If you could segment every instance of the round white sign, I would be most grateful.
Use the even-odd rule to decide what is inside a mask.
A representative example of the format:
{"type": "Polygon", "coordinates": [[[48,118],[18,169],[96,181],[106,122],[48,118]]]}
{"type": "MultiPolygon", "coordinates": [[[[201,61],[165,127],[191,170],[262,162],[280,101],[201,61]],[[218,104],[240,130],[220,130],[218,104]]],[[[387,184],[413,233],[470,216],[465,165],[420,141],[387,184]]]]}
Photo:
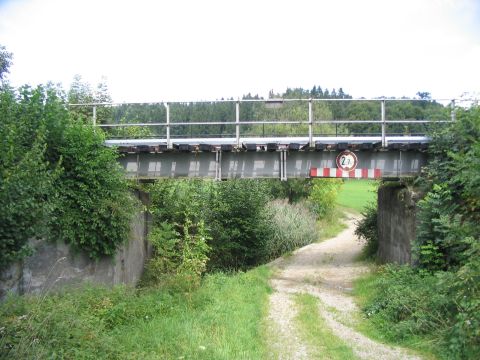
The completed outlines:
{"type": "Polygon", "coordinates": [[[353,171],[357,167],[358,161],[357,156],[352,152],[348,150],[344,151],[343,151],[337,155],[336,162],[337,168],[338,168],[344,171],[353,171]]]}

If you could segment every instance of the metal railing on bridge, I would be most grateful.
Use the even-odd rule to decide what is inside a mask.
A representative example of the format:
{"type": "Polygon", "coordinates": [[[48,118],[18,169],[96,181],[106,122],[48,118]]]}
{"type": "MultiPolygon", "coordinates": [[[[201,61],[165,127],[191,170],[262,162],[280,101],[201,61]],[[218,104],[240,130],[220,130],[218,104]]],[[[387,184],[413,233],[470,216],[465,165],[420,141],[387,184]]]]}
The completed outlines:
{"type": "Polygon", "coordinates": [[[436,99],[390,99],[386,98],[374,99],[322,99],[305,99],[251,99],[181,102],[133,103],[106,103],[70,104],[71,108],[80,109],[90,116],[94,126],[115,134],[123,140],[108,140],[109,145],[122,145],[127,140],[136,145],[158,143],[164,144],[168,150],[175,144],[209,144],[220,145],[227,144],[238,147],[250,142],[281,143],[301,143],[313,148],[316,142],[331,143],[348,141],[378,143],[384,149],[390,142],[426,143],[429,139],[426,133],[418,131],[418,127],[433,124],[449,123],[455,121],[455,111],[458,100],[436,99]],[[222,131],[218,135],[204,130],[209,127],[220,127],[222,131]],[[322,126],[330,126],[330,133],[323,133],[315,130],[322,126]],[[274,129],[279,126],[283,126],[283,134],[279,135],[274,129]],[[112,131],[116,129],[137,129],[136,133],[132,131],[112,131]],[[262,133],[251,130],[262,125],[262,133]],[[265,133],[265,127],[269,127],[275,131],[265,133]],[[376,127],[379,132],[372,133],[372,127],[376,127]],[[399,112],[404,118],[394,118],[399,112]],[[176,129],[189,127],[190,131],[176,129]],[[404,127],[400,133],[398,125],[404,127]],[[154,128],[163,130],[151,132],[154,128]]]}

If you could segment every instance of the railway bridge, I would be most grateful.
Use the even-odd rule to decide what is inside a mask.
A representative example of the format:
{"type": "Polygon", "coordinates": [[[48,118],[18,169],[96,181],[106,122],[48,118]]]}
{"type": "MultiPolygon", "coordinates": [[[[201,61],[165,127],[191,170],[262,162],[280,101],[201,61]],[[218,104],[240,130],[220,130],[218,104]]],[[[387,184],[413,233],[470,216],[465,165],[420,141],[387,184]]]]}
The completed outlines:
{"type": "Polygon", "coordinates": [[[276,99],[256,100],[226,100],[203,102],[167,102],[143,104],[79,104],[71,106],[90,107],[93,124],[107,132],[106,146],[116,147],[122,155],[119,159],[127,177],[148,180],[160,178],[199,177],[219,180],[237,178],[278,178],[283,181],[292,178],[323,177],[364,178],[395,178],[415,176],[420,173],[428,160],[426,151],[430,140],[427,130],[432,127],[455,121],[455,100],[427,100],[440,108],[443,117],[432,119],[425,118],[395,119],[388,115],[389,105],[400,102],[428,102],[423,99],[276,99]],[[371,119],[337,119],[325,110],[330,106],[343,107],[361,103],[378,108],[378,117],[371,119]],[[115,111],[125,115],[131,107],[138,109],[142,106],[148,108],[147,115],[126,121],[118,116],[106,121],[99,116],[102,112],[115,111]],[[222,106],[223,118],[214,120],[207,118],[222,106]],[[256,119],[249,118],[253,107],[257,109],[256,119]],[[404,128],[402,133],[398,131],[399,126],[404,128]],[[201,115],[206,119],[197,120],[201,115]],[[217,129],[215,134],[210,128],[217,129]]]}

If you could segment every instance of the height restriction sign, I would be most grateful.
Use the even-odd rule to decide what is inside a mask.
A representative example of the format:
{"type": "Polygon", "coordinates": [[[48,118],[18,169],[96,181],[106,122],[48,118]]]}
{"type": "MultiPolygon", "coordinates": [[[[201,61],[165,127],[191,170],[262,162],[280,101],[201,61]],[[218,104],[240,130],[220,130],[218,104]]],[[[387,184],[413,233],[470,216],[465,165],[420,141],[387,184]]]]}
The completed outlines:
{"type": "Polygon", "coordinates": [[[337,155],[336,159],[336,163],[337,167],[338,168],[344,171],[353,171],[357,167],[358,161],[357,156],[352,152],[348,150],[344,151],[343,151],[337,155]]]}

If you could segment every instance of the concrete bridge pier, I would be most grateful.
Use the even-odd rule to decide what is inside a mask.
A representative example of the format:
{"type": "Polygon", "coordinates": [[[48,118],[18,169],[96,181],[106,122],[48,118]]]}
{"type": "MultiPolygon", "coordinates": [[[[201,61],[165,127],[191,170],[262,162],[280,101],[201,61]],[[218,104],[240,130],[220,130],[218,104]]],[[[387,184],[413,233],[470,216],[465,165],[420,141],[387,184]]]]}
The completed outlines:
{"type": "Polygon", "coordinates": [[[417,221],[416,217],[417,207],[417,202],[421,199],[422,194],[407,186],[396,182],[388,182],[378,188],[378,216],[377,220],[378,228],[378,257],[381,262],[385,262],[403,264],[411,264],[412,260],[411,251],[413,242],[416,236],[416,229],[417,221]]]}

